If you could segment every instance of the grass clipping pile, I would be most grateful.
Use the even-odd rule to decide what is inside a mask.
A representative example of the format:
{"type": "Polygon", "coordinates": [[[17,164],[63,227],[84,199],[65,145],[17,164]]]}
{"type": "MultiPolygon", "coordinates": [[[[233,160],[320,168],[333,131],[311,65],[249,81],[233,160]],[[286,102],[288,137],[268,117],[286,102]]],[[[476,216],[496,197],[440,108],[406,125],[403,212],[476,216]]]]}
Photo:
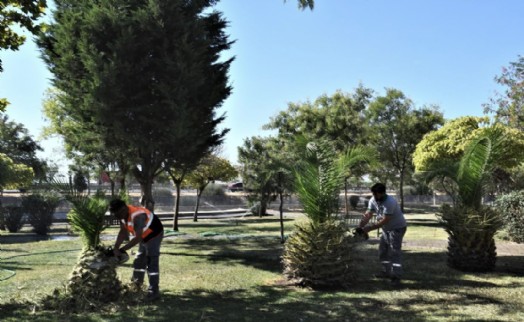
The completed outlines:
{"type": "Polygon", "coordinates": [[[72,312],[95,311],[106,310],[111,311],[117,308],[120,301],[130,293],[139,291],[121,283],[116,273],[116,269],[119,264],[115,257],[110,257],[106,255],[109,249],[102,247],[95,249],[87,249],[82,252],[77,263],[72,272],[66,285],[62,288],[54,290],[52,295],[45,297],[42,301],[42,309],[57,311],[63,313],[72,312]]]}

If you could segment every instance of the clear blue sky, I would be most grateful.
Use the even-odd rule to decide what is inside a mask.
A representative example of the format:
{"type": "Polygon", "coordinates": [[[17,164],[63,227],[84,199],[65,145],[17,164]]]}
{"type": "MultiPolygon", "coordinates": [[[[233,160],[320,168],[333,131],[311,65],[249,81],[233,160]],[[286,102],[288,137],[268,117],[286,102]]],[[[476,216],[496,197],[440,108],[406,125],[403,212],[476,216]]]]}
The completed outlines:
{"type": "MultiPolygon", "coordinates": [[[[483,115],[482,104],[487,102],[498,88],[493,78],[501,73],[501,68],[524,54],[524,0],[394,0],[316,0],[315,11],[299,11],[295,0],[221,0],[217,7],[231,23],[228,32],[237,42],[226,56],[237,56],[230,72],[230,81],[234,88],[233,93],[219,111],[228,114],[224,126],[231,129],[225,141],[224,154],[232,163],[237,163],[237,148],[249,136],[270,134],[261,128],[270,118],[286,108],[289,102],[303,102],[314,99],[323,94],[331,94],[338,90],[352,92],[360,83],[383,95],[385,88],[398,88],[414,101],[416,107],[433,104],[439,105],[447,119],[465,115],[483,115]]],[[[0,97],[7,97],[12,104],[6,111],[11,118],[24,124],[36,138],[44,124],[41,112],[42,93],[49,85],[50,74],[39,57],[36,47],[30,41],[18,52],[0,52],[4,65],[4,73],[0,74],[0,97]]],[[[45,156],[60,161],[58,152],[51,143],[44,143],[45,156]]]]}

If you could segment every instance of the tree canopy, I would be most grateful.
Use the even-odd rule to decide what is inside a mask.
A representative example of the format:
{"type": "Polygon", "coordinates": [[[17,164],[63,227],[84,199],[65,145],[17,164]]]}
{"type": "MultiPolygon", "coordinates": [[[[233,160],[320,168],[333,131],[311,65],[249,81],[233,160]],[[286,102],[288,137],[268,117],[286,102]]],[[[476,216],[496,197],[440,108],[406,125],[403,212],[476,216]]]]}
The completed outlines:
{"type": "Polygon", "coordinates": [[[372,132],[379,155],[379,159],[383,162],[383,166],[377,171],[387,171],[394,169],[395,176],[398,181],[398,192],[400,196],[400,204],[403,209],[403,190],[405,178],[407,174],[413,172],[412,155],[415,150],[416,146],[425,134],[437,129],[439,125],[443,124],[444,120],[442,113],[435,107],[424,107],[419,109],[415,109],[412,101],[404,95],[401,91],[394,89],[387,89],[386,95],[377,97],[370,105],[367,111],[372,132]]]}
{"type": "Polygon", "coordinates": [[[270,129],[277,129],[279,138],[287,140],[294,141],[295,136],[300,135],[312,140],[325,139],[333,141],[337,150],[342,152],[349,145],[354,145],[366,142],[367,133],[367,129],[364,112],[372,96],[372,90],[365,88],[361,85],[352,94],[339,91],[330,96],[325,94],[316,99],[314,102],[296,103],[288,103],[288,109],[279,113],[274,117],[270,119],[270,122],[263,128],[270,129]]]}
{"type": "Polygon", "coordinates": [[[440,128],[425,135],[417,145],[413,155],[413,162],[416,171],[424,171],[428,168],[435,162],[444,162],[453,163],[458,161],[462,155],[465,148],[468,143],[473,137],[477,135],[482,126],[488,124],[490,118],[484,117],[464,116],[448,121],[440,128]]]}
{"type": "Polygon", "coordinates": [[[14,161],[5,154],[0,153],[0,190],[7,189],[13,189],[26,188],[30,186],[32,182],[34,174],[31,168],[23,164],[12,162],[14,161]]]}
{"type": "Polygon", "coordinates": [[[495,117],[495,120],[509,126],[520,130],[524,130],[524,56],[519,56],[517,61],[511,62],[508,67],[503,68],[501,75],[494,77],[497,83],[505,88],[504,93],[498,93],[489,103],[484,105],[486,113],[493,112],[495,117]]]}
{"type": "MultiPolygon", "coordinates": [[[[0,51],[5,50],[18,50],[21,45],[25,42],[26,38],[13,28],[17,25],[25,29],[34,34],[38,33],[42,26],[36,22],[44,13],[46,6],[46,0],[3,0],[0,4],[0,51]]],[[[0,98],[0,111],[4,111],[9,102],[4,98],[0,98]]],[[[3,70],[2,61],[0,58],[0,74],[3,70]]]]}
{"type": "Polygon", "coordinates": [[[52,80],[54,86],[61,92],[60,99],[62,116],[73,121],[81,138],[92,136],[102,142],[103,149],[123,152],[134,165],[133,172],[140,183],[146,200],[152,200],[151,187],[154,177],[162,171],[167,159],[177,163],[194,164],[213,147],[221,143],[228,130],[218,131],[217,127],[225,118],[214,114],[231,92],[227,75],[232,59],[224,59],[220,54],[231,47],[231,43],[224,31],[227,25],[220,12],[209,9],[218,1],[146,0],[129,1],[123,0],[91,2],[87,1],[66,0],[57,2],[53,22],[39,40],[44,58],[54,76],[52,80]]]}
{"type": "Polygon", "coordinates": [[[16,164],[24,165],[32,169],[32,174],[34,174],[37,179],[44,179],[48,168],[47,163],[39,158],[38,159],[37,152],[43,150],[40,146],[29,134],[27,129],[20,123],[9,120],[8,116],[4,114],[0,114],[0,152],[8,157],[16,164]]]}
{"type": "MultiPolygon", "coordinates": [[[[488,117],[478,117],[468,116],[451,120],[439,129],[426,135],[417,146],[413,160],[417,172],[427,176],[426,172],[430,172],[436,169],[444,169],[453,164],[457,164],[464,155],[466,148],[475,140],[481,137],[491,136],[491,132],[497,132],[497,148],[504,153],[503,157],[497,156],[496,166],[490,173],[491,177],[490,182],[497,184],[503,183],[495,190],[506,190],[515,184],[515,179],[520,175],[518,169],[524,159],[524,132],[498,123],[490,126],[488,117]]],[[[450,193],[454,188],[442,180],[443,188],[450,193]]],[[[440,178],[451,177],[449,174],[440,178]]]]}
{"type": "MultiPolygon", "coordinates": [[[[13,28],[16,25],[24,28],[34,34],[38,33],[41,29],[41,25],[37,23],[38,19],[43,16],[46,6],[46,0],[3,0],[0,4],[0,30],[3,30],[0,34],[0,50],[18,50],[21,45],[25,42],[26,38],[13,28]]],[[[2,72],[2,63],[0,59],[0,72],[2,72]]]]}

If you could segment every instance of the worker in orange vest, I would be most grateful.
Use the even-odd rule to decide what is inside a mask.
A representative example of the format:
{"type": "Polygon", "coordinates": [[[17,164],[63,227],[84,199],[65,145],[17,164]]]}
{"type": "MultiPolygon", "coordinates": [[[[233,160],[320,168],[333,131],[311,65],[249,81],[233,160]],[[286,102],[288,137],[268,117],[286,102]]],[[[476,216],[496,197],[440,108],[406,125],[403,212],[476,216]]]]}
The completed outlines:
{"type": "Polygon", "coordinates": [[[149,286],[146,300],[155,300],[160,297],[159,288],[159,263],[160,247],[163,236],[163,226],[159,218],[151,211],[146,208],[127,205],[122,199],[115,199],[110,202],[109,210],[116,218],[120,220],[120,229],[114,247],[114,256],[119,257],[122,253],[139,244],[139,249],[133,264],[134,269],[132,277],[132,282],[139,287],[143,284],[145,273],[148,273],[149,286]],[[128,233],[134,237],[121,248],[122,243],[126,240],[128,233]]]}

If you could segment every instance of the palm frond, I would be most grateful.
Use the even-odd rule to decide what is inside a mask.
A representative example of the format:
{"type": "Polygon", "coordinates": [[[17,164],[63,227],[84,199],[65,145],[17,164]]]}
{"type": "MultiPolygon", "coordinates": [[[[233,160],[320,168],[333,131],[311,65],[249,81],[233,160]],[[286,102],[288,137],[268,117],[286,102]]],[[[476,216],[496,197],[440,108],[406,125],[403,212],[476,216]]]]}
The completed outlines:
{"type": "Polygon", "coordinates": [[[490,127],[479,137],[473,140],[467,147],[461,160],[456,178],[459,186],[459,192],[462,203],[475,208],[479,208],[481,204],[483,192],[489,183],[489,179],[493,170],[497,167],[498,160],[504,156],[503,131],[497,127],[490,127]]]}
{"type": "Polygon", "coordinates": [[[49,188],[58,191],[71,205],[71,210],[66,216],[73,230],[80,233],[85,249],[92,249],[97,248],[100,244],[100,235],[106,227],[105,215],[108,207],[108,202],[105,197],[100,195],[92,196],[78,192],[74,188],[70,183],[57,180],[48,182],[49,188]]]}
{"type": "Polygon", "coordinates": [[[491,140],[486,137],[482,137],[469,144],[461,160],[457,175],[457,182],[460,188],[459,191],[460,197],[463,204],[472,206],[474,208],[478,208],[481,202],[483,181],[486,176],[486,169],[488,164],[488,160],[491,152],[491,140]]]}
{"type": "Polygon", "coordinates": [[[340,165],[332,148],[328,142],[311,142],[305,145],[305,158],[294,168],[295,184],[297,194],[304,208],[306,215],[314,222],[323,222],[328,219],[333,215],[338,213],[339,201],[339,192],[343,183],[343,177],[340,165]]]}

